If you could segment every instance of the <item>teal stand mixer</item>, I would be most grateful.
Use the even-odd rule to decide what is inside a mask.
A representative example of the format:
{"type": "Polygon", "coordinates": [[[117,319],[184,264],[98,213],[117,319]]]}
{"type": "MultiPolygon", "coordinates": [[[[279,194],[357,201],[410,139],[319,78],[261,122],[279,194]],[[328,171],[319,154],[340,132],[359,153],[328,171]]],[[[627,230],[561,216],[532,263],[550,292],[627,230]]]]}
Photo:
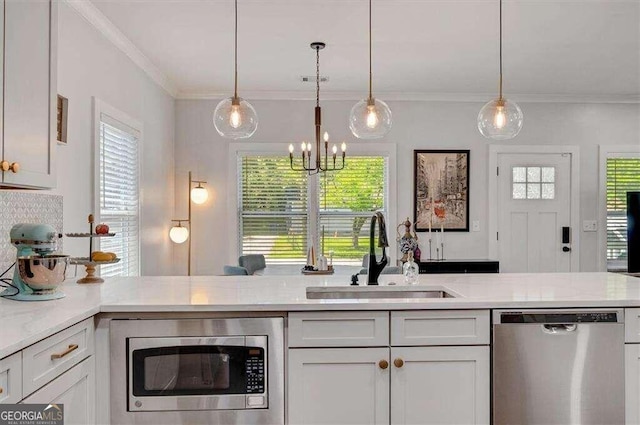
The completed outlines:
{"type": "Polygon", "coordinates": [[[4,298],[23,301],[39,301],[63,298],[65,295],[59,288],[65,279],[66,270],[69,262],[69,256],[52,254],[57,248],[57,241],[62,235],[57,233],[52,226],[44,224],[16,224],[10,231],[11,244],[17,249],[17,258],[14,270],[14,275],[10,286],[5,289],[0,295],[4,298]]]}

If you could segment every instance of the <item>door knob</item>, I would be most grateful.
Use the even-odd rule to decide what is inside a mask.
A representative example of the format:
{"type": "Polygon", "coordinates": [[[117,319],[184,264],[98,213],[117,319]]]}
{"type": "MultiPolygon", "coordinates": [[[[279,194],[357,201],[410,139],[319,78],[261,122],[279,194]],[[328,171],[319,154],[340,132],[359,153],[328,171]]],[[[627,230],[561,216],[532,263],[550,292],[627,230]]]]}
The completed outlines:
{"type": "Polygon", "coordinates": [[[14,173],[16,173],[19,171],[20,167],[19,163],[16,162],[12,163],[7,162],[9,161],[4,160],[0,162],[0,169],[4,172],[10,171],[14,173]]]}
{"type": "Polygon", "coordinates": [[[404,361],[400,358],[396,358],[394,361],[394,363],[395,367],[399,368],[403,367],[404,363],[404,361]]]}
{"type": "Polygon", "coordinates": [[[562,249],[563,252],[570,252],[571,250],[571,248],[567,246],[564,246],[562,249]]]}
{"type": "Polygon", "coordinates": [[[382,360],[380,361],[379,362],[379,367],[383,370],[388,368],[389,364],[387,360],[382,360]]]}

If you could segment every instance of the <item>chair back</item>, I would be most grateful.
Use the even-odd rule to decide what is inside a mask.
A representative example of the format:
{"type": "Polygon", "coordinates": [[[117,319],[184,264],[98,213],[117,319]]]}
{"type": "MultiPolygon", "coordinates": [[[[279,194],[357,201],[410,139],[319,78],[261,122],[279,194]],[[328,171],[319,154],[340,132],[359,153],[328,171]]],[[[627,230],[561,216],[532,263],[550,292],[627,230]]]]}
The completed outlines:
{"type": "Polygon", "coordinates": [[[248,255],[244,255],[239,257],[239,266],[244,267],[247,271],[249,275],[255,274],[255,272],[266,268],[266,261],[264,255],[260,254],[250,254],[248,255]]]}
{"type": "Polygon", "coordinates": [[[249,274],[246,268],[237,266],[225,265],[224,265],[223,269],[223,273],[225,276],[244,275],[249,275],[249,274]]]}

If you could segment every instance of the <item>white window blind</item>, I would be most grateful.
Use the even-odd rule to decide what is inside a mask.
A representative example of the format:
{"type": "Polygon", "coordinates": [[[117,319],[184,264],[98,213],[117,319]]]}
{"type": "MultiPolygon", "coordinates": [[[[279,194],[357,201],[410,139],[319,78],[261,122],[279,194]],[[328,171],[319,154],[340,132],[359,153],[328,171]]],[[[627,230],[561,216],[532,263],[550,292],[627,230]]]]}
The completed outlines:
{"type": "MultiPolygon", "coordinates": [[[[346,168],[338,172],[326,173],[320,176],[319,205],[319,240],[326,256],[332,254],[334,264],[355,265],[361,265],[363,255],[367,254],[369,249],[369,221],[375,211],[386,213],[385,207],[387,174],[387,160],[383,157],[372,157],[358,156],[347,158],[346,168]]],[[[393,236],[392,229],[387,229],[388,236],[393,236]]]]}
{"type": "Polygon", "coordinates": [[[317,241],[320,249],[324,246],[325,256],[333,255],[334,264],[360,265],[364,254],[368,253],[368,222],[374,211],[386,212],[387,170],[387,159],[383,157],[349,156],[344,170],[309,177],[306,173],[290,170],[289,158],[282,156],[272,156],[243,154],[238,157],[239,223],[239,239],[240,255],[253,253],[264,254],[268,264],[301,264],[305,262],[310,239],[317,241]],[[310,217],[318,217],[317,223],[311,223],[310,217]]]}
{"type": "Polygon", "coordinates": [[[113,252],[122,260],[118,263],[101,266],[100,272],[101,276],[135,276],[139,274],[139,133],[140,132],[102,113],[100,117],[99,170],[99,212],[100,222],[108,225],[111,232],[117,233],[115,237],[100,238],[100,251],[113,252]]]}
{"type": "Polygon", "coordinates": [[[305,173],[292,171],[287,156],[241,156],[238,160],[239,180],[238,185],[239,191],[240,255],[249,254],[263,254],[269,263],[297,263],[306,259],[307,241],[307,220],[308,181],[305,173]]]}
{"type": "Polygon", "coordinates": [[[626,269],[627,255],[627,220],[626,195],[628,191],[640,191],[640,158],[621,157],[623,158],[607,158],[607,260],[608,270],[617,270],[626,269]]]}

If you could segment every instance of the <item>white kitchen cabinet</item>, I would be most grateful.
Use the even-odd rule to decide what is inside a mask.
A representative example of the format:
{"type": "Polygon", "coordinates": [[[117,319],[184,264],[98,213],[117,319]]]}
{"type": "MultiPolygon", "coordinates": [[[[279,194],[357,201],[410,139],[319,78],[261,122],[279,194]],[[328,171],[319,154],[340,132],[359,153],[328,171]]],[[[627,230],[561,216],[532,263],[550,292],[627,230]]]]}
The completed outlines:
{"type": "Polygon", "coordinates": [[[22,401],[25,403],[64,404],[64,423],[67,425],[86,425],[95,423],[95,370],[94,357],[90,357],[64,373],[22,401]]]}
{"type": "Polygon", "coordinates": [[[391,347],[391,423],[395,425],[406,424],[437,425],[454,424],[490,424],[490,351],[489,346],[454,346],[450,347],[391,347]]]}
{"type": "Polygon", "coordinates": [[[625,344],[625,420],[627,425],[640,425],[640,344],[625,344]]]}
{"type": "Polygon", "coordinates": [[[389,376],[390,370],[389,361],[389,348],[319,348],[315,349],[289,349],[288,372],[288,424],[293,425],[302,425],[321,424],[325,425],[372,424],[378,425],[389,424],[389,376]]]}
{"type": "Polygon", "coordinates": [[[55,166],[57,94],[57,1],[36,1],[6,0],[1,2],[3,18],[2,34],[4,43],[2,53],[3,65],[2,82],[3,118],[1,122],[0,159],[1,186],[10,187],[51,188],[56,186],[55,166]]]}

